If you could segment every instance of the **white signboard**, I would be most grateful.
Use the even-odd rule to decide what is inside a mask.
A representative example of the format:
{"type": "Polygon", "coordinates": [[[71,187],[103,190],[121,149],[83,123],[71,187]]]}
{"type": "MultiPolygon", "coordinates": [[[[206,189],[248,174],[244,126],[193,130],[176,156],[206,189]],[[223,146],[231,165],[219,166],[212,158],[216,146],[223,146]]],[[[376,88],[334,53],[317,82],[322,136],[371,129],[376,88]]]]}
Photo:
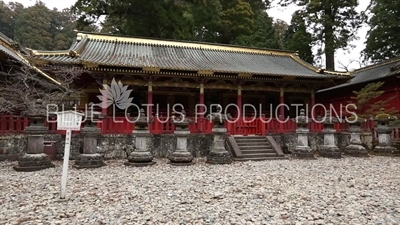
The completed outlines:
{"type": "Polygon", "coordinates": [[[63,112],[58,112],[57,115],[57,130],[66,130],[66,135],[64,155],[62,174],[61,185],[61,192],[60,197],[61,199],[65,199],[66,191],[67,179],[69,160],[71,141],[71,134],[73,130],[75,131],[79,131],[81,126],[82,120],[82,116],[83,118],[84,114],[73,111],[65,111],[63,112]]]}

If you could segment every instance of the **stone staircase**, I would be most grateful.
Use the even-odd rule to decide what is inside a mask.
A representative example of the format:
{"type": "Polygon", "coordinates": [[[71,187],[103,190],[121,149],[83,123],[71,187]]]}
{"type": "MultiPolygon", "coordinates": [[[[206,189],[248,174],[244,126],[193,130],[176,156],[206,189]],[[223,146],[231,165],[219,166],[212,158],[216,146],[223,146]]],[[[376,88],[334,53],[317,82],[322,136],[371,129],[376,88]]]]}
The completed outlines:
{"type": "Polygon", "coordinates": [[[267,160],[286,159],[281,149],[273,139],[272,137],[256,136],[236,136],[234,137],[230,137],[231,146],[232,146],[235,153],[234,160],[239,161],[254,161],[267,160]]]}

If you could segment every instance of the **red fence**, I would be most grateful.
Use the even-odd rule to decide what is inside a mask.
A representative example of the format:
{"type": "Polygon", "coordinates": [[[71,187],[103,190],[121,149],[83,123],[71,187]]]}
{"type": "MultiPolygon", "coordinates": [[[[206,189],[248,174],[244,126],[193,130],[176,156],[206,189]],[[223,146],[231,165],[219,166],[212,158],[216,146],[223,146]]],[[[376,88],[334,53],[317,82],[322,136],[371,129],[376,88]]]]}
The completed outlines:
{"type": "MultiPolygon", "coordinates": [[[[269,133],[282,133],[295,132],[297,125],[293,120],[287,120],[283,122],[276,119],[263,117],[259,118],[249,117],[233,119],[224,123],[229,135],[265,135],[269,133]]],[[[127,118],[121,117],[114,118],[110,117],[99,122],[98,126],[101,130],[101,134],[131,134],[134,129],[134,121],[129,121],[127,118]]],[[[0,134],[11,133],[23,133],[26,126],[30,125],[28,118],[17,116],[0,116],[0,134]]],[[[175,129],[175,125],[171,123],[172,121],[166,117],[160,117],[150,124],[149,127],[150,132],[154,134],[164,134],[173,133],[175,129]]],[[[192,118],[193,123],[188,126],[191,133],[203,133],[207,134],[212,132],[212,123],[204,118],[192,118]]],[[[63,133],[66,131],[58,131],[57,126],[56,119],[54,118],[44,124],[49,128],[49,133],[63,133]]],[[[322,123],[314,121],[308,125],[310,132],[321,132],[324,126],[322,123]]],[[[335,129],[339,132],[347,131],[348,127],[348,123],[335,123],[335,129]]],[[[362,124],[362,129],[368,131],[373,130],[374,126],[373,120],[362,124]]],[[[392,137],[399,138],[398,130],[395,130],[392,137]]]]}

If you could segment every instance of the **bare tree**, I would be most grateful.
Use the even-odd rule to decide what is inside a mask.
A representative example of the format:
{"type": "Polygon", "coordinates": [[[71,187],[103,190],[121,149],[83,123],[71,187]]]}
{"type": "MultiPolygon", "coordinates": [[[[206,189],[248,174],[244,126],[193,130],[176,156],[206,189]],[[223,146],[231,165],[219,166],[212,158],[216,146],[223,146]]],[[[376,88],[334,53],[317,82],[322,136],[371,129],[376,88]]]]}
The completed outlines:
{"type": "Polygon", "coordinates": [[[10,63],[7,67],[3,67],[0,73],[0,93],[2,93],[0,97],[0,114],[19,114],[28,111],[33,105],[36,99],[42,99],[44,104],[55,104],[59,106],[67,101],[75,99],[80,90],[74,89],[74,82],[80,74],[80,72],[72,68],[65,68],[58,69],[50,67],[40,70],[35,67],[24,65],[18,65],[18,63],[10,63]]]}

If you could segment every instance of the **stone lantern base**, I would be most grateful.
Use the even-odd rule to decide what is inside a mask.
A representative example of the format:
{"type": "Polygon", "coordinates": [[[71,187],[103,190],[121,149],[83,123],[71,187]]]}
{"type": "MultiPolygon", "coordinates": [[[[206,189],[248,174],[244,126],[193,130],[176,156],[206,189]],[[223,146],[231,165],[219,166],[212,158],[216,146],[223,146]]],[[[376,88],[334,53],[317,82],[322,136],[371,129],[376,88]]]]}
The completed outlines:
{"type": "Polygon", "coordinates": [[[219,151],[220,152],[215,151],[211,151],[207,157],[207,161],[206,162],[210,164],[228,164],[232,163],[232,159],[230,153],[226,151],[225,152],[219,151]]]}
{"type": "Polygon", "coordinates": [[[322,157],[329,158],[340,159],[342,157],[340,149],[336,146],[326,146],[324,145],[320,147],[319,151],[319,155],[322,157]]]}
{"type": "Polygon", "coordinates": [[[175,151],[169,156],[169,160],[170,160],[169,164],[176,166],[185,166],[192,165],[194,164],[193,160],[194,158],[192,154],[190,152],[186,151],[175,151]]]}
{"type": "Polygon", "coordinates": [[[225,148],[225,140],[224,136],[227,132],[226,128],[217,127],[212,129],[212,131],[214,135],[214,141],[213,146],[207,157],[206,163],[213,164],[228,164],[232,163],[232,159],[231,155],[225,148]]]}
{"type": "Polygon", "coordinates": [[[134,129],[133,133],[135,137],[135,150],[129,155],[128,160],[128,161],[124,163],[124,165],[129,166],[139,167],[150,166],[156,164],[156,163],[157,162],[153,161],[154,157],[150,151],[148,144],[149,144],[149,140],[148,139],[152,136],[148,130],[147,131],[147,127],[140,127],[135,130],[134,129]]]}
{"type": "Polygon", "coordinates": [[[355,157],[369,157],[368,150],[367,152],[366,148],[361,145],[351,144],[347,146],[344,151],[346,155],[352,156],[355,157]]]}
{"type": "Polygon", "coordinates": [[[78,169],[91,168],[98,168],[106,165],[103,160],[103,158],[100,154],[94,153],[96,154],[82,154],[77,157],[73,166],[73,167],[78,169]]]}
{"type": "Polygon", "coordinates": [[[37,154],[25,154],[21,157],[20,158],[17,165],[12,168],[17,171],[25,171],[23,172],[37,171],[53,167],[55,167],[55,166],[51,161],[50,157],[47,154],[43,153],[39,153],[37,154]]]}
{"type": "Polygon", "coordinates": [[[311,148],[308,146],[296,146],[293,151],[292,154],[292,158],[297,159],[316,159],[313,153],[311,148]]]}
{"type": "Polygon", "coordinates": [[[127,166],[142,167],[146,166],[150,166],[156,164],[156,162],[151,160],[154,158],[150,151],[133,151],[128,158],[128,161],[124,163],[127,166]]]}
{"type": "Polygon", "coordinates": [[[392,146],[385,146],[380,145],[376,146],[373,150],[374,154],[377,155],[388,155],[399,154],[400,152],[396,147],[392,146]]]}

